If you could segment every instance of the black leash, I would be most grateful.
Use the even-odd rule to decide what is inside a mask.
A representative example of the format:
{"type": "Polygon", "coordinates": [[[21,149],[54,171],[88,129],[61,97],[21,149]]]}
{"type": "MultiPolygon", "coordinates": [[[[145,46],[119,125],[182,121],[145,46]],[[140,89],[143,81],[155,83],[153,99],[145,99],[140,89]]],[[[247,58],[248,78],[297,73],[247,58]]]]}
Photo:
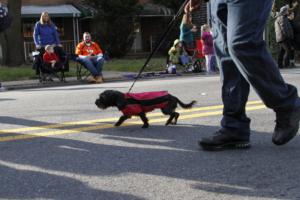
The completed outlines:
{"type": "Polygon", "coordinates": [[[151,59],[158,49],[159,49],[163,42],[166,37],[170,31],[174,26],[177,19],[181,14],[184,9],[185,5],[191,0],[185,0],[185,1],[180,8],[176,15],[171,21],[167,27],[165,32],[164,33],[160,38],[159,41],[155,47],[149,55],[146,61],[143,66],[140,70],[138,74],[135,78],[135,79],[130,88],[128,92],[130,92],[138,79],[140,78],[140,76],[151,59]]]}

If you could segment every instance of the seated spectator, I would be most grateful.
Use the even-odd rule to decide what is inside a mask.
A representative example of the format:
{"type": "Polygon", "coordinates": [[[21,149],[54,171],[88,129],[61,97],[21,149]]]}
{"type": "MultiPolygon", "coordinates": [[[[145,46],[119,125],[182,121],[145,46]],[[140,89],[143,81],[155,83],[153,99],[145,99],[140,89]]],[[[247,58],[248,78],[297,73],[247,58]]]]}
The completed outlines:
{"type": "Polygon", "coordinates": [[[169,64],[180,64],[180,57],[182,49],[181,49],[182,47],[180,41],[177,39],[176,39],[173,44],[173,45],[168,52],[169,58],[169,64]]]}
{"type": "Polygon", "coordinates": [[[92,76],[88,77],[89,82],[97,83],[101,83],[103,82],[102,71],[103,65],[104,63],[103,52],[97,43],[92,41],[90,33],[86,32],[83,35],[83,41],[81,42],[77,45],[75,54],[79,56],[78,57],[77,60],[83,64],[85,68],[89,70],[91,72],[92,76]]]}
{"type": "Polygon", "coordinates": [[[63,69],[63,64],[60,60],[58,56],[54,51],[54,47],[51,45],[46,45],[45,50],[45,54],[44,52],[43,58],[44,64],[46,69],[50,71],[59,71],[63,69]]]}

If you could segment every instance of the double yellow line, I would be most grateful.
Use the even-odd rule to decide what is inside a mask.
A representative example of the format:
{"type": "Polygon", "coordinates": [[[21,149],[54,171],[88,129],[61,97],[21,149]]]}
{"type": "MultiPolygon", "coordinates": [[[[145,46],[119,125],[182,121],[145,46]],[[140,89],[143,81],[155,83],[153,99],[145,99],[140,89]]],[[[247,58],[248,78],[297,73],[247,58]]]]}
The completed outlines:
{"type": "MultiPolygon", "coordinates": [[[[119,118],[106,118],[104,119],[89,120],[81,121],[69,122],[58,124],[54,124],[41,126],[17,128],[13,129],[0,130],[0,142],[4,142],[11,141],[28,139],[40,137],[44,137],[51,136],[69,134],[91,131],[102,129],[112,128],[113,124],[112,123],[116,122],[119,118]],[[76,126],[82,126],[77,128],[71,128],[76,126]],[[65,130],[56,130],[63,128],[65,130]],[[72,127],[69,129],[65,128],[72,127]],[[103,123],[105,124],[98,124],[103,123]]],[[[211,106],[194,108],[186,110],[178,110],[177,112],[181,113],[180,120],[212,116],[221,115],[223,106],[221,105],[217,105],[215,106],[211,106]]],[[[151,113],[146,116],[153,118],[148,123],[154,123],[165,122],[167,119],[167,117],[160,113],[151,113]]],[[[249,111],[253,110],[264,109],[265,107],[261,101],[252,101],[247,103],[246,109],[249,111]]],[[[121,126],[127,126],[139,124],[143,124],[140,119],[133,118],[134,120],[129,121],[121,126]]]]}

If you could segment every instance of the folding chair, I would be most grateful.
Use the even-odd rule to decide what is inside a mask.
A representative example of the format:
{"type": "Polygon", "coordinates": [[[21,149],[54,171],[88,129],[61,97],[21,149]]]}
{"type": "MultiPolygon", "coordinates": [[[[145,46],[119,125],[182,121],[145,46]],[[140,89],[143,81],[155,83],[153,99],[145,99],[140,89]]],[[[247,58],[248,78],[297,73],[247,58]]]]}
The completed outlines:
{"type": "Polygon", "coordinates": [[[78,55],[74,54],[70,54],[69,56],[71,60],[73,60],[76,64],[76,76],[77,80],[83,81],[87,80],[87,78],[91,75],[90,71],[87,70],[82,62],[78,59],[78,55]]]}
{"type": "Polygon", "coordinates": [[[83,81],[87,80],[87,79],[91,74],[91,72],[87,70],[82,62],[78,60],[76,60],[76,72],[77,80],[83,81]]]}
{"type": "MultiPolygon", "coordinates": [[[[36,76],[37,74],[39,78],[39,82],[43,83],[52,82],[53,82],[53,79],[51,78],[57,78],[59,81],[64,82],[65,82],[65,73],[64,75],[65,69],[63,68],[61,70],[51,69],[44,63],[42,56],[43,51],[35,51],[32,53],[33,57],[33,61],[34,65],[33,68],[36,72],[36,76]]],[[[64,62],[63,66],[64,68],[65,63],[64,62]]]]}

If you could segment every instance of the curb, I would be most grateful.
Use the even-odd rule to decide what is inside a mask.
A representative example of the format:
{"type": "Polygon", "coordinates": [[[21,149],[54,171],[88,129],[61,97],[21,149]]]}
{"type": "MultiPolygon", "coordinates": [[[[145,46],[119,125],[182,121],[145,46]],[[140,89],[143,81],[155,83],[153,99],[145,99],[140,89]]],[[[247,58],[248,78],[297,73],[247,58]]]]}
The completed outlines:
{"type": "MultiPolygon", "coordinates": [[[[69,80],[67,78],[66,82],[62,82],[55,80],[54,82],[40,83],[38,79],[33,79],[35,80],[31,80],[30,83],[22,83],[22,81],[19,81],[18,83],[2,82],[2,85],[5,91],[16,90],[21,89],[25,89],[44,88],[55,87],[66,86],[81,85],[90,84],[92,85],[94,83],[89,83],[86,81],[73,79],[69,80]]],[[[105,82],[110,82],[121,81],[123,80],[122,77],[118,77],[114,78],[109,78],[105,79],[105,82]]]]}

